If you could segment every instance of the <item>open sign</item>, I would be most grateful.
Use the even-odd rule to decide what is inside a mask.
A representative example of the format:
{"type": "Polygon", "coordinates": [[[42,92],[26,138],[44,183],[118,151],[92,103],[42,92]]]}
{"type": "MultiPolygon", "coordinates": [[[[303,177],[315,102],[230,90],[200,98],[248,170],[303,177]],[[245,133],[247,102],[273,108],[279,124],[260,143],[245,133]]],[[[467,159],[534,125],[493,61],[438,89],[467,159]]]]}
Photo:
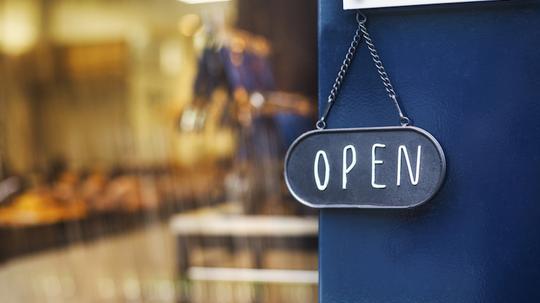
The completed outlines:
{"type": "Polygon", "coordinates": [[[285,179],[290,192],[298,201],[311,207],[322,208],[328,207],[385,208],[409,208],[417,206],[431,199],[439,189],[443,181],[446,168],[446,161],[442,148],[435,138],[422,129],[414,127],[382,127],[378,128],[343,129],[308,132],[297,139],[290,147],[285,160],[285,179]]]}

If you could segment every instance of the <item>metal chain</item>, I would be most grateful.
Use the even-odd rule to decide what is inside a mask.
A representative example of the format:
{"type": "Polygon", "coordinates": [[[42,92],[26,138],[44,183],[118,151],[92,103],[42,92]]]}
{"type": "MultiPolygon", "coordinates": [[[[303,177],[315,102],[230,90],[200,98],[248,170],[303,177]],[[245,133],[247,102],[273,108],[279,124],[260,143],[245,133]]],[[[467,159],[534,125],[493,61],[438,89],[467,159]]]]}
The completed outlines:
{"type": "Polygon", "coordinates": [[[343,61],[334,83],[331,90],[327,100],[327,105],[324,112],[319,120],[317,121],[316,126],[317,129],[325,129],[327,125],[326,122],[327,117],[337,97],[338,93],[340,89],[345,76],[351,64],[354,57],[362,36],[360,22],[358,22],[358,27],[355,32],[353,39],[348,49],[344,60],[343,61]]]}
{"type": "MultiPolygon", "coordinates": [[[[385,88],[391,100],[395,106],[398,112],[400,120],[400,124],[403,126],[406,126],[410,124],[410,119],[404,115],[397,99],[397,95],[395,91],[387,73],[379,56],[378,52],[368,31],[365,22],[359,22],[359,26],[363,35],[364,40],[368,48],[373,61],[385,88]]],[[[361,12],[357,12],[357,20],[359,15],[363,16],[364,20],[368,20],[361,12]]]]}
{"type": "Polygon", "coordinates": [[[327,125],[326,120],[333,104],[334,103],[345,76],[349,68],[358,46],[361,36],[363,38],[367,46],[373,61],[389,97],[395,106],[398,112],[401,126],[406,126],[410,124],[410,119],[404,115],[399,104],[396,93],[380,58],[366,26],[367,17],[360,12],[357,12],[356,19],[358,26],[352,41],[333,86],[327,101],[327,105],[321,117],[316,124],[316,129],[325,129],[327,125]]]}

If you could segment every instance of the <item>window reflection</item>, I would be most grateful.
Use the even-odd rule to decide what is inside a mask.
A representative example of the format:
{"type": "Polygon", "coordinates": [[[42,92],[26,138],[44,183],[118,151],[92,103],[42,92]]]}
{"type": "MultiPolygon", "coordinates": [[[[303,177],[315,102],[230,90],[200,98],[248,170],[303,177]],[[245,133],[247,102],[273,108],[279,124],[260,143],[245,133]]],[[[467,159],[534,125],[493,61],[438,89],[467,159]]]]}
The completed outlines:
{"type": "Polygon", "coordinates": [[[0,265],[0,291],[3,302],[308,302],[317,301],[317,214],[293,201],[285,189],[282,176],[284,151],[296,136],[314,125],[316,90],[316,4],[311,1],[269,1],[255,0],[221,1],[134,1],[0,0],[0,265]]]}

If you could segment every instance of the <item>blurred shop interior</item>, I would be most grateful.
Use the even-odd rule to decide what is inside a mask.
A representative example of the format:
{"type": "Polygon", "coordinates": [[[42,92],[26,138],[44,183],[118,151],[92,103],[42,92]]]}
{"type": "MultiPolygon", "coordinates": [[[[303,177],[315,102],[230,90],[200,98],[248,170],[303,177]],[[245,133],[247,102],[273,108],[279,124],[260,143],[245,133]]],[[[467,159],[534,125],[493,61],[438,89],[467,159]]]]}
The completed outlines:
{"type": "Polygon", "coordinates": [[[235,302],[315,302],[317,298],[317,214],[295,202],[287,192],[282,178],[284,152],[297,135],[312,128],[316,113],[316,31],[317,13],[316,0],[261,0],[0,0],[0,302],[235,302]]]}

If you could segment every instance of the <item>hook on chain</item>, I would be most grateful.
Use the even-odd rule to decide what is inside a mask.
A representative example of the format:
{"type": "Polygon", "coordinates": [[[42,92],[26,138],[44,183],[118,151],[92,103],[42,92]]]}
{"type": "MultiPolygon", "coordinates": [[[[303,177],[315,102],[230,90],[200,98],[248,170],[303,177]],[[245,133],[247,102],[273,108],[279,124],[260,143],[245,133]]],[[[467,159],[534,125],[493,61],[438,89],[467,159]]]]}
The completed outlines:
{"type": "Polygon", "coordinates": [[[357,11],[356,16],[356,20],[359,26],[360,25],[364,25],[367,21],[367,16],[362,13],[361,11],[357,11]]]}
{"type": "Polygon", "coordinates": [[[400,116],[400,122],[401,126],[406,127],[404,126],[409,126],[411,122],[409,118],[405,116],[400,116]]]}
{"type": "Polygon", "coordinates": [[[326,128],[326,126],[327,126],[325,121],[324,118],[322,118],[318,120],[316,124],[316,128],[319,130],[322,130],[326,128]]]}

